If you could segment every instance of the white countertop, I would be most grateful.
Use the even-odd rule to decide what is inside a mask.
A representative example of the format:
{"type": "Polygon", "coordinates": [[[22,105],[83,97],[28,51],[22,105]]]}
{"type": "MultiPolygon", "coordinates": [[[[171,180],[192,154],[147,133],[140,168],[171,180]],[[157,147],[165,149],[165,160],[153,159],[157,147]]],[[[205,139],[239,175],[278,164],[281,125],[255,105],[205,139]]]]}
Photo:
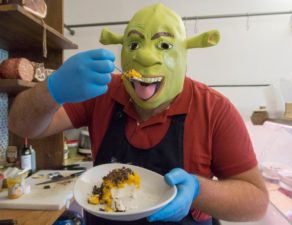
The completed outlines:
{"type": "Polygon", "coordinates": [[[49,185],[51,187],[48,189],[44,189],[44,185],[35,185],[38,183],[48,180],[47,174],[54,172],[60,172],[63,176],[67,176],[78,171],[67,171],[45,170],[41,170],[36,173],[30,177],[26,179],[26,184],[30,184],[30,192],[21,196],[21,197],[12,200],[7,198],[7,189],[3,189],[0,193],[0,209],[21,209],[44,210],[58,210],[65,206],[72,199],[73,195],[73,189],[75,178],[71,180],[65,182],[53,183],[49,185]]]}
{"type": "MultiPolygon", "coordinates": [[[[255,151],[259,163],[267,161],[274,161],[288,165],[292,166],[292,126],[289,126],[277,123],[267,121],[263,125],[257,126],[253,125],[249,120],[246,125],[250,135],[255,151]]],[[[278,190],[280,188],[277,184],[266,182],[267,187],[269,192],[270,199],[270,203],[267,211],[265,216],[261,220],[253,222],[233,222],[221,221],[221,225],[291,225],[292,221],[289,222],[287,217],[285,215],[292,213],[292,199],[287,196],[278,190]]]]}
{"type": "Polygon", "coordinates": [[[222,225],[291,225],[287,219],[277,210],[273,204],[269,204],[269,206],[266,214],[261,220],[252,222],[234,222],[220,221],[222,225]]]}

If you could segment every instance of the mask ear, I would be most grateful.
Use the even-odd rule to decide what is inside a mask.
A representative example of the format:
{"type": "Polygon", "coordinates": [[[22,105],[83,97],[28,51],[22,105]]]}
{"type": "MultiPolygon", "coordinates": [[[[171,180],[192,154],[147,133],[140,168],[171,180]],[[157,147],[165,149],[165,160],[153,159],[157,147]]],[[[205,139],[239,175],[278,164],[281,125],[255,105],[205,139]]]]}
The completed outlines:
{"type": "Polygon", "coordinates": [[[186,42],[187,42],[187,49],[194,48],[201,48],[208,47],[216,45],[219,41],[220,39],[220,35],[219,31],[215,30],[211,30],[211,31],[206,32],[194,37],[188,38],[186,42]]]}
{"type": "Polygon", "coordinates": [[[101,43],[105,45],[114,44],[122,44],[123,42],[123,35],[118,35],[111,32],[106,28],[103,28],[102,33],[101,31],[100,40],[99,38],[100,43],[101,43]]]}

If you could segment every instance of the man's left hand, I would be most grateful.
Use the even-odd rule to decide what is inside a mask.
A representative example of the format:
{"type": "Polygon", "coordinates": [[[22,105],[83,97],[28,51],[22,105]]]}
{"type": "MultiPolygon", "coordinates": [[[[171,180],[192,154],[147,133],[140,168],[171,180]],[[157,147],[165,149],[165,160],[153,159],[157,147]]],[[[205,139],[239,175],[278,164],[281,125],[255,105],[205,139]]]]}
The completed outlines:
{"type": "Polygon", "coordinates": [[[175,168],[165,175],[165,179],[168,184],[172,186],[176,184],[177,190],[177,194],[175,198],[167,205],[163,208],[157,212],[148,217],[148,221],[152,222],[157,221],[172,222],[176,222],[182,220],[189,212],[192,202],[197,196],[199,193],[200,188],[200,184],[196,176],[188,173],[184,170],[179,168],[175,168]]]}

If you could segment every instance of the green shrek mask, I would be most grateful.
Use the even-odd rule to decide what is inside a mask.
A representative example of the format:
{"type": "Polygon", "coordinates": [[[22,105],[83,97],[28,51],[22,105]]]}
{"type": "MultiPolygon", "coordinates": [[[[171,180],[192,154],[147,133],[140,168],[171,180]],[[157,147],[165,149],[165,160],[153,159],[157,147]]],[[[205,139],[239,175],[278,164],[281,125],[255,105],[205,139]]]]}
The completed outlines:
{"type": "Polygon", "coordinates": [[[182,91],[186,72],[187,56],[187,49],[212,46],[217,44],[219,40],[219,33],[216,31],[210,31],[187,39],[184,25],[182,19],[174,12],[160,3],[142,9],[135,14],[128,24],[123,35],[118,35],[111,32],[106,29],[103,29],[100,39],[101,44],[122,44],[121,62],[123,71],[128,71],[133,69],[140,73],[142,77],[138,79],[132,78],[127,78],[123,79],[124,86],[136,105],[143,109],[154,109],[164,103],[171,101],[182,91]]]}

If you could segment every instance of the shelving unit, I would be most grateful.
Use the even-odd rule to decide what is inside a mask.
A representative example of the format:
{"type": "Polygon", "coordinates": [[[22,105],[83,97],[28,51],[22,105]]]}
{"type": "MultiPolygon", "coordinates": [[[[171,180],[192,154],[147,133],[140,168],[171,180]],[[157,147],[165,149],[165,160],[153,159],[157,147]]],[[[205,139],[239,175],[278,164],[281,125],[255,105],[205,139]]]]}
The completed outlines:
{"type": "MultiPolygon", "coordinates": [[[[1,38],[1,42],[4,43],[6,48],[20,50],[38,49],[42,49],[43,33],[43,29],[44,29],[42,21],[31,14],[24,9],[20,6],[16,4],[9,5],[0,5],[0,22],[1,38]]],[[[46,26],[47,42],[48,48],[59,49],[73,49],[78,47],[78,46],[66,38],[59,32],[50,26],[46,26]]]]}
{"type": "Polygon", "coordinates": [[[5,92],[11,95],[15,95],[22,91],[26,90],[36,85],[36,83],[35,82],[31,82],[17,79],[0,79],[0,92],[5,92]]]}
{"type": "MultiPolygon", "coordinates": [[[[43,62],[46,68],[57,69],[63,62],[63,49],[76,49],[79,47],[63,35],[63,0],[51,0],[46,1],[48,12],[44,21],[28,12],[19,5],[15,4],[0,5],[0,48],[7,50],[10,58],[17,57],[24,57],[35,62],[43,62]],[[43,39],[44,23],[46,30],[47,58],[43,58],[43,39]]],[[[63,132],[49,137],[35,140],[28,140],[36,150],[37,160],[37,169],[56,169],[62,167],[64,155],[63,152],[64,147],[63,132]]],[[[5,92],[9,94],[9,103],[11,103],[16,95],[22,91],[32,88],[37,83],[20,80],[4,79],[0,79],[0,92],[5,92]]],[[[9,135],[9,145],[15,145],[21,148],[23,144],[23,138],[11,133],[9,135]]]]}

